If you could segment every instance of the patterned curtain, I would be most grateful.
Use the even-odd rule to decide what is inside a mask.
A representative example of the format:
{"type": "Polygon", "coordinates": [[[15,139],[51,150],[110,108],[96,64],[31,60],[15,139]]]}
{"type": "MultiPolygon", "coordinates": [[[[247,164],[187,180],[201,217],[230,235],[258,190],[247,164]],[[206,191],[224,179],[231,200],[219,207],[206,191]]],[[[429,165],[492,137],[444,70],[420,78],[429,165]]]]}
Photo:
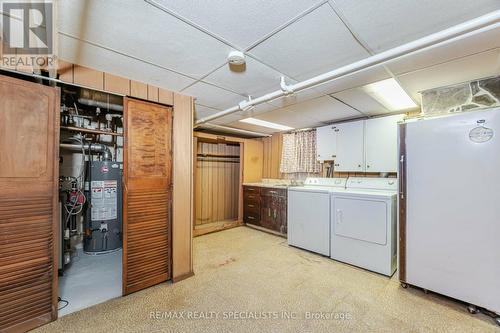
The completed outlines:
{"type": "Polygon", "coordinates": [[[282,156],[280,166],[280,173],[320,173],[320,165],[316,159],[316,133],[315,129],[310,131],[301,131],[283,135],[283,139],[282,156]]]}

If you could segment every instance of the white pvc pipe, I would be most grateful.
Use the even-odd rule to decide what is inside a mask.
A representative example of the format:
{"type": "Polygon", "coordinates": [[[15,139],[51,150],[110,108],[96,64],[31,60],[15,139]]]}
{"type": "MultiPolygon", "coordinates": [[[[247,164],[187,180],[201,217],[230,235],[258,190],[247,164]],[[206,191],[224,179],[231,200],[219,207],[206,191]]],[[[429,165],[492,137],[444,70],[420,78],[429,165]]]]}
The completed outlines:
{"type": "MultiPolygon", "coordinates": [[[[465,34],[472,33],[479,33],[489,29],[498,27],[500,22],[500,9],[490,13],[462,23],[441,31],[402,45],[339,68],[304,81],[288,86],[292,91],[296,92],[307,89],[332,80],[340,78],[344,76],[376,66],[381,65],[394,60],[429,47],[434,46],[454,38],[461,39],[465,34]],[[496,24],[497,26],[491,27],[496,24]]],[[[239,105],[200,119],[195,122],[196,126],[242,110],[249,107],[270,101],[283,96],[288,93],[282,90],[278,90],[249,101],[241,101],[239,105]]]]}
{"type": "Polygon", "coordinates": [[[210,124],[206,124],[205,127],[208,129],[212,128],[229,131],[245,134],[255,136],[272,136],[269,134],[263,133],[246,130],[242,129],[225,126],[213,124],[211,122],[210,124]]]}

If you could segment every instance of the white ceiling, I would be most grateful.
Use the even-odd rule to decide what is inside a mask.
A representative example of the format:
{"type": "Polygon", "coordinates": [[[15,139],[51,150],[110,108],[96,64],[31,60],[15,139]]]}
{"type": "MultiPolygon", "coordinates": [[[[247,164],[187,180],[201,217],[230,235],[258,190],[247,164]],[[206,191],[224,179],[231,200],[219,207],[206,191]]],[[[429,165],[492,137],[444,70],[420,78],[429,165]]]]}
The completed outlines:
{"type": "Polygon", "coordinates": [[[252,55],[295,79],[302,80],[353,62],[369,56],[368,52],[354,39],[349,31],[329,5],[325,3],[317,9],[277,33],[248,52],[252,55]]]}
{"type": "Polygon", "coordinates": [[[478,0],[472,1],[462,0],[356,0],[331,0],[335,4],[357,34],[368,45],[370,49],[376,52],[389,49],[422,37],[485,14],[500,8],[500,0],[478,0]]]}
{"type": "MultiPolygon", "coordinates": [[[[250,95],[254,97],[279,89],[279,77],[284,76],[289,84],[305,79],[441,30],[500,8],[500,0],[355,0],[210,0],[85,0],[60,0],[58,9],[59,55],[62,59],[187,94],[196,97],[196,115],[199,119],[235,105],[250,95]],[[227,64],[226,58],[231,49],[246,52],[247,60],[245,71],[232,71],[227,64]]],[[[500,25],[493,30],[458,41],[454,41],[375,68],[326,83],[313,89],[275,100],[257,107],[251,112],[241,112],[218,119],[213,123],[266,132],[263,128],[238,122],[242,117],[253,116],[298,128],[314,126],[342,119],[387,113],[386,109],[366,94],[360,86],[394,76],[417,103],[420,99],[418,93],[423,89],[499,74],[500,25]]]]}

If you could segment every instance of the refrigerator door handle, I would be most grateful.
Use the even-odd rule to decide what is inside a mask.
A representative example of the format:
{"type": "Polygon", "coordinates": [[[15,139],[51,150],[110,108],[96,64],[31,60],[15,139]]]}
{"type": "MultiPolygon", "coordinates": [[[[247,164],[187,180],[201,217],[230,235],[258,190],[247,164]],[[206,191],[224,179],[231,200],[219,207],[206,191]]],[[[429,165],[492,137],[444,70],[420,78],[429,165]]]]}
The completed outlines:
{"type": "Polygon", "coordinates": [[[343,221],[343,214],[342,210],[338,209],[336,211],[336,222],[337,224],[341,224],[343,221]]]}
{"type": "Polygon", "coordinates": [[[399,177],[399,182],[400,198],[403,199],[404,199],[404,195],[405,191],[404,187],[405,169],[405,155],[402,154],[400,157],[400,164],[399,177]]]}

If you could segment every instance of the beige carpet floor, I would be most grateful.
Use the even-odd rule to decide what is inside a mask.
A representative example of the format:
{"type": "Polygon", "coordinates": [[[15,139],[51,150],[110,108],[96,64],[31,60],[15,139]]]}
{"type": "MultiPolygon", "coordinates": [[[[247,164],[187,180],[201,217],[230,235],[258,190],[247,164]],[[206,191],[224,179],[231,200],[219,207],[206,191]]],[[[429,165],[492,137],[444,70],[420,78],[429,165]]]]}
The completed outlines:
{"type": "Polygon", "coordinates": [[[245,227],[233,229],[200,237],[194,239],[195,276],[175,284],[166,283],[65,316],[54,322],[35,331],[38,332],[270,332],[498,332],[499,328],[490,317],[482,314],[470,315],[463,304],[431,293],[427,294],[417,288],[401,289],[396,276],[391,279],[288,246],[285,239],[245,227]]]}

